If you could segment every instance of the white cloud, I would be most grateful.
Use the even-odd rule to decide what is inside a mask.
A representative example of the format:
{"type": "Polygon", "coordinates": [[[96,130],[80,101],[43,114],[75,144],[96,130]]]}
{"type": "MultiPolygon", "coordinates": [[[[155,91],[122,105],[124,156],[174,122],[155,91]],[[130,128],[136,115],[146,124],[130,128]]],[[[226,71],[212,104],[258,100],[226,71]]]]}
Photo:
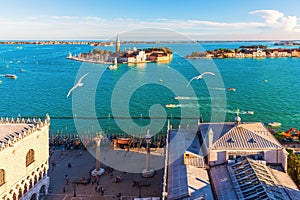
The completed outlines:
{"type": "MultiPolygon", "coordinates": [[[[297,23],[298,20],[296,16],[286,16],[281,12],[274,10],[256,10],[248,14],[261,16],[264,21],[234,22],[224,22],[196,20],[181,20],[160,18],[154,19],[143,20],[128,18],[123,18],[107,19],[95,16],[32,16],[25,19],[0,19],[0,27],[6,31],[1,34],[0,40],[11,39],[111,39],[116,33],[148,28],[147,30],[150,34],[150,29],[167,29],[193,37],[195,39],[225,39],[242,39],[241,36],[245,39],[280,39],[283,35],[287,39],[299,37],[300,26],[297,23]]],[[[144,39],[151,39],[151,35],[144,32],[139,36],[144,36],[144,39]]]]}
{"type": "Polygon", "coordinates": [[[276,10],[257,10],[249,13],[249,14],[258,15],[265,19],[265,27],[270,28],[278,29],[279,30],[281,29],[285,31],[293,31],[297,25],[297,20],[298,20],[296,16],[286,16],[282,13],[276,10]]]}

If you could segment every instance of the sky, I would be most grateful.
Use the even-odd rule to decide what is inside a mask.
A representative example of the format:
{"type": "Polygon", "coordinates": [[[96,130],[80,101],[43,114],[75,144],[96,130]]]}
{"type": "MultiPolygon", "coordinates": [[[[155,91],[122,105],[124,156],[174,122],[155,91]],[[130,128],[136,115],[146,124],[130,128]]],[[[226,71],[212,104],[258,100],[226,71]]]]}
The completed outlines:
{"type": "Polygon", "coordinates": [[[202,0],[184,0],[180,1],[160,0],[142,1],[144,0],[132,0],[128,1],[116,0],[107,1],[99,0],[0,0],[0,40],[105,40],[111,40],[118,32],[123,39],[152,40],[175,40],[179,39],[206,40],[300,40],[300,0],[254,0],[250,1],[232,0],[216,0],[212,1],[202,0]]]}

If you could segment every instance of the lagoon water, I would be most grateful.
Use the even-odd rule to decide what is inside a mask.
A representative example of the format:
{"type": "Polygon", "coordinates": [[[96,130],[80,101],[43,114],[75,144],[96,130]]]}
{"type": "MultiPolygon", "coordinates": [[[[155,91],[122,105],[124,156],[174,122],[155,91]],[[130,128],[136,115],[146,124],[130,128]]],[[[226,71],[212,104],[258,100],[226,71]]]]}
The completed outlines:
{"type": "MultiPolygon", "coordinates": [[[[52,119],[51,124],[51,133],[76,133],[73,117],[85,117],[85,126],[79,128],[78,132],[90,132],[99,131],[99,127],[89,121],[93,121],[100,125],[104,132],[121,132],[119,123],[123,124],[123,131],[131,132],[136,125],[144,133],[151,120],[142,118],[150,115],[164,125],[165,120],[160,118],[166,116],[172,119],[175,127],[179,122],[179,117],[194,118],[201,116],[205,122],[219,120],[232,121],[238,108],[243,121],[260,121],[266,123],[274,121],[282,123],[281,130],[286,130],[292,127],[300,128],[300,58],[232,59],[213,59],[187,60],[183,57],[194,51],[200,51],[204,49],[227,48],[236,48],[242,45],[250,45],[258,43],[244,42],[229,42],[227,43],[181,44],[159,44],[159,46],[167,46],[173,48],[174,56],[172,62],[163,64],[151,63],[129,66],[125,64],[119,64],[119,68],[113,71],[106,69],[108,65],[100,64],[88,64],[66,59],[69,52],[76,54],[89,51],[95,48],[87,45],[0,45],[0,74],[15,74],[19,77],[15,80],[1,76],[2,84],[0,84],[0,116],[15,117],[44,117],[48,112],[52,119]],[[71,97],[66,98],[67,93],[84,71],[90,73],[84,80],[85,85],[75,90],[71,97]],[[206,75],[203,80],[194,80],[189,87],[185,87],[188,80],[204,71],[213,71],[217,76],[206,75]],[[165,104],[175,104],[176,108],[166,108],[165,104]],[[236,87],[236,91],[227,91],[226,88],[236,87]],[[133,93],[126,97],[127,91],[133,91],[133,93]],[[254,111],[253,115],[247,114],[246,111],[254,111]],[[183,96],[180,100],[173,98],[176,96],[183,96]],[[128,120],[128,116],[135,117],[132,121],[128,120]],[[95,117],[99,118],[97,120],[87,119],[95,117]],[[112,120],[111,116],[120,117],[112,120]],[[96,112],[89,111],[92,107],[96,112]],[[128,108],[128,113],[122,111],[128,108]],[[89,87],[96,84],[95,88],[89,87]]],[[[196,124],[197,119],[186,119],[184,123],[196,124]]],[[[138,48],[150,47],[155,45],[147,44],[137,44],[138,48]]],[[[114,50],[114,47],[97,47],[104,49],[114,50]]],[[[131,45],[124,45],[121,49],[133,47],[131,45]]],[[[262,43],[271,47],[273,42],[262,43]]]]}

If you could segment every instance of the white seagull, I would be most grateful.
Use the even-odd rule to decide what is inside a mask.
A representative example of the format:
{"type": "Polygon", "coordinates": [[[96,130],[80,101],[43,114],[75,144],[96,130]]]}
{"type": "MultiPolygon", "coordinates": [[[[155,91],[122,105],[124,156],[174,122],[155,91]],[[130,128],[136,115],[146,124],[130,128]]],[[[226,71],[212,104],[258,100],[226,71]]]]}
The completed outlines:
{"type": "Polygon", "coordinates": [[[88,73],[87,73],[81,77],[78,81],[69,91],[67,95],[67,99],[69,97],[72,92],[73,91],[77,88],[83,86],[82,80],[84,80],[82,79],[88,75],[88,73]]]}
{"type": "Polygon", "coordinates": [[[191,82],[196,79],[198,79],[198,80],[203,78],[203,75],[207,74],[214,75],[216,75],[214,73],[210,72],[205,72],[203,73],[198,76],[193,77],[187,84],[186,87],[188,87],[191,82]]]}

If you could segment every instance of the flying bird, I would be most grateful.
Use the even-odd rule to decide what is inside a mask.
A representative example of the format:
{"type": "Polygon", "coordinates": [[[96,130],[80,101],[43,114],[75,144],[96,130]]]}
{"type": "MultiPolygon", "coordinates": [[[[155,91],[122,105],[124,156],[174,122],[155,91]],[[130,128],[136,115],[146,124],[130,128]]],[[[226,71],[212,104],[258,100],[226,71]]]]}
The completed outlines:
{"type": "Polygon", "coordinates": [[[67,95],[67,99],[73,91],[77,88],[83,86],[82,79],[83,81],[83,77],[84,78],[89,74],[87,73],[81,77],[78,81],[69,91],[67,95]]]}
{"type": "Polygon", "coordinates": [[[205,72],[203,73],[198,76],[193,77],[187,84],[186,87],[188,87],[191,82],[196,79],[198,79],[198,80],[203,78],[203,76],[207,74],[214,75],[216,75],[214,73],[210,72],[205,72]]]}

